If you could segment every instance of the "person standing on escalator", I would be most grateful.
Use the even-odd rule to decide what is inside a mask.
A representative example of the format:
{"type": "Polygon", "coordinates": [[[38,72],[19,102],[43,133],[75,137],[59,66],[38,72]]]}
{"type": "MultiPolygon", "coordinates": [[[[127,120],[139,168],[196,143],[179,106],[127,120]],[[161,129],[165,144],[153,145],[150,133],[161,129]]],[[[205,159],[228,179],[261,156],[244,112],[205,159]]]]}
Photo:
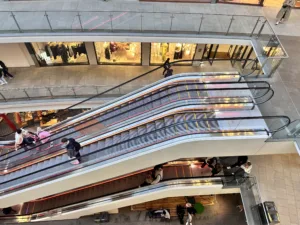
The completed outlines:
{"type": "Polygon", "coordinates": [[[70,159],[75,158],[77,159],[72,161],[71,160],[71,164],[77,165],[77,164],[81,163],[81,158],[80,151],[81,147],[80,143],[76,142],[75,139],[71,138],[65,138],[61,139],[61,141],[63,143],[63,147],[66,148],[67,152],[68,155],[70,159]]]}

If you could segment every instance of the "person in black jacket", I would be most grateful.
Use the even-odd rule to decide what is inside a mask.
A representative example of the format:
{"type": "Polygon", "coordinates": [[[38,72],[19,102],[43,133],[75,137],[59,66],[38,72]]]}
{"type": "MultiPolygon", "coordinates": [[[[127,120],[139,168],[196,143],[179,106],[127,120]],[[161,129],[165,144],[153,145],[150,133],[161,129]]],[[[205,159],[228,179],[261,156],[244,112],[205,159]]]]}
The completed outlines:
{"type": "Polygon", "coordinates": [[[14,78],[14,76],[8,72],[8,68],[7,67],[3,61],[0,61],[0,65],[2,68],[4,76],[11,78],[10,79],[14,78]]]}
{"type": "Polygon", "coordinates": [[[67,149],[67,153],[70,158],[71,159],[75,157],[78,160],[74,160],[70,163],[72,164],[76,164],[74,165],[81,163],[81,156],[79,150],[80,152],[81,147],[80,143],[76,142],[75,139],[71,138],[65,138],[61,139],[61,141],[64,145],[62,146],[67,149]]]}
{"type": "Polygon", "coordinates": [[[239,156],[237,162],[232,165],[227,167],[227,169],[230,169],[235,167],[239,167],[247,162],[248,162],[248,156],[239,156]]]}

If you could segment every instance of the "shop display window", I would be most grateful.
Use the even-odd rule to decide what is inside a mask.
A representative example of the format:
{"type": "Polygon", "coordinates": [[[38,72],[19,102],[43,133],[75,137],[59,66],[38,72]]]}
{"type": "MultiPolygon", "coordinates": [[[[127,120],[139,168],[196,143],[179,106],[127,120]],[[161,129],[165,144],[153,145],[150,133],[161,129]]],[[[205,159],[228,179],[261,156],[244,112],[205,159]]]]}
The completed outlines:
{"type": "MultiPolygon", "coordinates": [[[[195,52],[196,48],[196,44],[182,43],[151,43],[151,51],[150,64],[153,65],[159,65],[163,64],[166,60],[168,58],[170,58],[170,61],[185,60],[192,60],[194,57],[195,52]]],[[[192,62],[183,62],[180,64],[187,64],[191,66],[192,62]]]]}
{"type": "Polygon", "coordinates": [[[95,42],[95,47],[97,58],[97,60],[99,64],[125,64],[140,65],[141,63],[141,43],[135,42],[95,42]]]}
{"type": "Polygon", "coordinates": [[[88,59],[86,50],[84,42],[38,42],[36,43],[31,43],[32,46],[35,52],[36,57],[42,67],[43,66],[68,65],[77,64],[88,64],[88,59]]]}

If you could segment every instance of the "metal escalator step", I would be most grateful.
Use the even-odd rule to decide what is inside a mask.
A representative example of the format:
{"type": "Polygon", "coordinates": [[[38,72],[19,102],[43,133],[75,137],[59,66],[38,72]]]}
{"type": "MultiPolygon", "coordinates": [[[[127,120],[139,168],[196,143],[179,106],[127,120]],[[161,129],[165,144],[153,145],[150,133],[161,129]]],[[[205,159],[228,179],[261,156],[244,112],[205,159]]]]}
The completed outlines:
{"type": "Polygon", "coordinates": [[[93,143],[90,145],[89,152],[90,153],[96,151],[98,148],[98,143],[93,143]]]}
{"type": "Polygon", "coordinates": [[[121,135],[117,134],[118,135],[114,135],[113,138],[113,144],[117,144],[118,143],[121,141],[121,135]]]}
{"type": "Polygon", "coordinates": [[[167,126],[171,125],[175,123],[174,121],[174,117],[172,116],[166,116],[168,117],[164,117],[164,122],[166,126],[167,126]]]}
{"type": "Polygon", "coordinates": [[[165,130],[167,137],[174,136],[176,134],[176,130],[174,126],[169,126],[171,127],[166,127],[165,130]]]}
{"type": "Polygon", "coordinates": [[[129,130],[129,135],[130,139],[134,138],[135,137],[138,135],[137,128],[132,128],[134,129],[129,130]]]}
{"type": "Polygon", "coordinates": [[[145,134],[147,131],[146,126],[142,125],[143,126],[139,126],[138,129],[138,134],[139,136],[145,134]]]}
{"type": "Polygon", "coordinates": [[[164,120],[162,119],[157,120],[155,121],[155,125],[156,129],[158,129],[164,127],[164,120]]]}
{"type": "Polygon", "coordinates": [[[194,113],[185,113],[184,117],[186,122],[193,120],[195,120],[195,118],[194,113]]]}
{"type": "Polygon", "coordinates": [[[175,123],[179,123],[184,122],[184,114],[176,114],[175,113],[174,118],[175,123]]]}
{"type": "Polygon", "coordinates": [[[198,98],[199,97],[197,91],[188,91],[190,98],[198,98]]]}
{"type": "Polygon", "coordinates": [[[151,98],[153,100],[159,99],[160,97],[161,96],[157,93],[156,93],[152,95],[151,98]]]}
{"type": "Polygon", "coordinates": [[[103,149],[105,146],[105,141],[104,140],[100,140],[99,142],[98,140],[97,147],[98,151],[99,149],[103,149]]]}
{"type": "Polygon", "coordinates": [[[125,131],[121,133],[121,142],[128,140],[130,136],[129,131],[125,131]]]}
{"type": "Polygon", "coordinates": [[[113,142],[112,138],[109,137],[105,139],[105,147],[108,147],[112,145],[113,143],[113,142]]]}
{"type": "Polygon", "coordinates": [[[146,125],[147,133],[155,130],[155,123],[153,122],[148,123],[146,125]]]}
{"type": "Polygon", "coordinates": [[[186,125],[184,124],[177,124],[175,125],[176,133],[180,134],[185,133],[186,133],[186,125]]]}
{"type": "Polygon", "coordinates": [[[153,100],[152,105],[154,108],[158,108],[158,107],[162,106],[162,103],[160,99],[158,99],[154,101],[153,100]]]}
{"type": "Polygon", "coordinates": [[[171,99],[168,101],[174,101],[178,100],[180,96],[179,93],[171,93],[173,94],[169,95],[169,99],[171,99]]]}

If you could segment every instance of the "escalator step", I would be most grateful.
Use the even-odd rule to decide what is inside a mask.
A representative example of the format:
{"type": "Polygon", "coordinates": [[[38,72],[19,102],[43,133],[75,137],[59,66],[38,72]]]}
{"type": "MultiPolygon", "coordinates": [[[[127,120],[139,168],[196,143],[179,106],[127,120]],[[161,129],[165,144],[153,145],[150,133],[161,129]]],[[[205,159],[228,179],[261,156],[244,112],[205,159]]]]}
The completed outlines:
{"type": "Polygon", "coordinates": [[[130,130],[129,131],[129,138],[131,139],[137,136],[138,134],[137,130],[138,129],[134,128],[130,130]]]}

